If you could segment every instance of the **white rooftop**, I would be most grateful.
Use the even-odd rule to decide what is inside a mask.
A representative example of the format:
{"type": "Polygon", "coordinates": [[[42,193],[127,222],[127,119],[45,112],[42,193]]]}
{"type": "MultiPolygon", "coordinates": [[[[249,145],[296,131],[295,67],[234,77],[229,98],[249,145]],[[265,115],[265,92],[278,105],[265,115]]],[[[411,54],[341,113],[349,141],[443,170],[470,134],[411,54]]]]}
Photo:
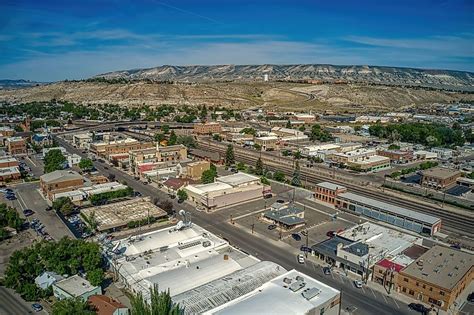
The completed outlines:
{"type": "Polygon", "coordinates": [[[316,186],[324,188],[331,190],[347,189],[345,188],[347,187],[340,185],[328,182],[322,182],[317,184],[316,185],[316,186]]]}
{"type": "Polygon", "coordinates": [[[340,292],[337,290],[317,280],[295,270],[292,270],[268,282],[253,291],[203,314],[223,314],[227,315],[254,314],[283,314],[287,315],[294,314],[311,314],[312,310],[321,305],[339,298],[340,292]],[[303,282],[306,284],[303,287],[296,285],[303,282]],[[300,282],[295,278],[299,277],[300,282]]]}
{"type": "Polygon", "coordinates": [[[203,195],[210,192],[213,192],[232,188],[233,187],[225,183],[218,182],[214,182],[214,183],[195,185],[187,185],[186,188],[188,190],[199,195],[203,195]]]}
{"type": "Polygon", "coordinates": [[[73,275],[73,276],[57,282],[53,285],[65,291],[72,296],[77,297],[83,296],[82,295],[95,289],[96,287],[91,285],[87,280],[83,278],[78,275],[73,275]]]}
{"type": "Polygon", "coordinates": [[[273,140],[278,140],[278,137],[276,136],[261,136],[263,137],[259,137],[254,140],[268,141],[273,140]]]}
{"type": "Polygon", "coordinates": [[[18,167],[14,166],[15,167],[10,167],[0,168],[0,176],[5,176],[9,175],[18,174],[20,173],[20,171],[18,167]]]}
{"type": "Polygon", "coordinates": [[[196,225],[190,227],[178,230],[173,227],[148,233],[129,239],[113,242],[112,245],[120,247],[122,252],[114,263],[120,268],[120,274],[134,291],[143,293],[145,297],[149,298],[149,288],[154,284],[159,284],[160,291],[170,289],[171,297],[257,263],[257,259],[243,253],[230,246],[227,242],[196,225]]]}
{"type": "Polygon", "coordinates": [[[238,173],[230,175],[218,177],[216,180],[218,182],[227,184],[233,187],[238,186],[252,182],[256,181],[260,181],[259,177],[258,177],[240,172],[238,172],[238,173]]]}
{"type": "Polygon", "coordinates": [[[389,162],[391,160],[387,157],[376,155],[372,156],[370,156],[362,160],[358,160],[353,163],[362,164],[368,164],[372,163],[385,161],[389,162]]]}

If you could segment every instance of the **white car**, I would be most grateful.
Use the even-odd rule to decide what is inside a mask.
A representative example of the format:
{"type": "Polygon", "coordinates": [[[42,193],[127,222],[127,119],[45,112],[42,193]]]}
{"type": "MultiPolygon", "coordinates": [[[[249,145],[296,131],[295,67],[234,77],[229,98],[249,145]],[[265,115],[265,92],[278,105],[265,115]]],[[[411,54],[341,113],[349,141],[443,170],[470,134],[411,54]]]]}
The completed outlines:
{"type": "Polygon", "coordinates": [[[298,263],[303,264],[305,263],[305,259],[303,254],[299,254],[298,253],[297,258],[298,263]]]}
{"type": "Polygon", "coordinates": [[[355,280],[354,283],[355,287],[358,288],[362,288],[363,284],[363,282],[359,280],[355,280]]]}

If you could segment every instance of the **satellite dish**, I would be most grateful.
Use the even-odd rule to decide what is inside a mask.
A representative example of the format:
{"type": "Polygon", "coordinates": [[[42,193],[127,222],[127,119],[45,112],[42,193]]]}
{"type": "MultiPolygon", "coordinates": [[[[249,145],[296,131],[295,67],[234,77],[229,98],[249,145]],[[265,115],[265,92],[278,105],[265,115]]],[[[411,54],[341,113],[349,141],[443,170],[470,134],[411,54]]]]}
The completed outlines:
{"type": "Polygon", "coordinates": [[[176,229],[179,230],[183,229],[185,226],[184,222],[183,221],[179,221],[176,226],[176,229]]]}
{"type": "Polygon", "coordinates": [[[185,216],[186,213],[184,209],[181,209],[179,212],[179,213],[181,216],[185,216]]]}

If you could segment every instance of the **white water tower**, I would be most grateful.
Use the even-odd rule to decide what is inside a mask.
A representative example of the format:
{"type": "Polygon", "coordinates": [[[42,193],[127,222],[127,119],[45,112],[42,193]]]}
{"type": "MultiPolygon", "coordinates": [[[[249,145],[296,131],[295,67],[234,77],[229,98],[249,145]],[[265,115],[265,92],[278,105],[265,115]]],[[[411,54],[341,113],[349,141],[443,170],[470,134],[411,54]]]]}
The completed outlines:
{"type": "Polygon", "coordinates": [[[264,80],[264,82],[268,82],[269,80],[269,75],[268,74],[264,74],[263,78],[264,80]]]}

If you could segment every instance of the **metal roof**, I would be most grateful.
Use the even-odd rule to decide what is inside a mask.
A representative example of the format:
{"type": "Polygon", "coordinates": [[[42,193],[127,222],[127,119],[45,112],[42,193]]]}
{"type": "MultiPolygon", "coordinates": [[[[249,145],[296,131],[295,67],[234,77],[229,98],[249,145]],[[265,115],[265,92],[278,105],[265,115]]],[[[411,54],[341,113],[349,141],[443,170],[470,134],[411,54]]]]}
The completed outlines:
{"type": "Polygon", "coordinates": [[[305,222],[304,218],[301,218],[296,215],[300,213],[305,211],[304,210],[294,207],[286,207],[286,208],[275,210],[271,210],[264,213],[264,216],[267,218],[289,226],[294,225],[301,224],[305,223],[305,222]]]}
{"type": "Polygon", "coordinates": [[[317,184],[316,185],[316,186],[324,188],[331,190],[347,189],[345,188],[347,187],[340,185],[328,182],[322,182],[317,184]]]}
{"type": "Polygon", "coordinates": [[[337,196],[337,198],[341,198],[346,200],[351,201],[357,202],[371,207],[379,209],[398,215],[431,224],[434,224],[440,221],[440,218],[418,212],[400,207],[380,201],[347,192],[348,193],[342,193],[337,196]]]}
{"type": "Polygon", "coordinates": [[[74,171],[66,170],[58,170],[42,175],[40,178],[42,181],[48,183],[62,181],[78,179],[83,179],[83,177],[78,173],[74,171]]]}

